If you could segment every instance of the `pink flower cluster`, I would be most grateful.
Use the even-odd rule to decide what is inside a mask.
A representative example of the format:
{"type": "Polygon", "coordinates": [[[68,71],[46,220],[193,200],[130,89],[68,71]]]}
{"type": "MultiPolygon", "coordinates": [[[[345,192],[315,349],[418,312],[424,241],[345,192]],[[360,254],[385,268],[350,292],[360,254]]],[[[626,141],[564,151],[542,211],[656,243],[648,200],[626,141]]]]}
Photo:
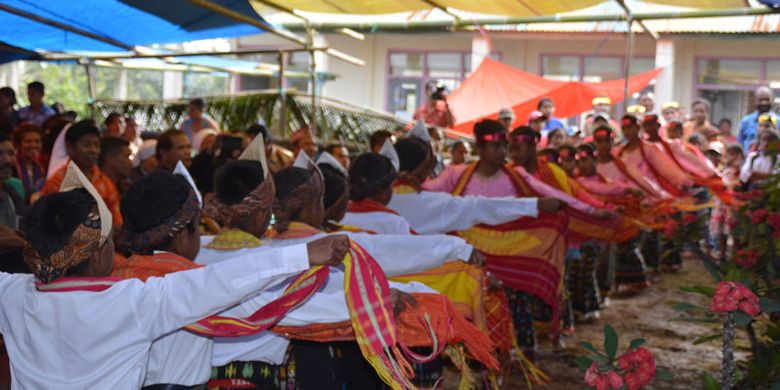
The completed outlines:
{"type": "Polygon", "coordinates": [[[778,238],[779,235],[780,237],[780,213],[779,213],[774,212],[769,214],[766,220],[768,225],[772,228],[774,238],[778,238]]]}
{"type": "Polygon", "coordinates": [[[757,263],[759,259],[759,255],[757,250],[751,249],[741,249],[743,250],[738,250],[734,259],[736,264],[741,267],[747,269],[753,268],[757,263]]]}
{"type": "Polygon", "coordinates": [[[636,390],[650,383],[656,374],[656,365],[652,353],[646,349],[641,347],[634,350],[629,350],[617,360],[620,367],[624,371],[625,383],[628,390],[636,390]]]}
{"type": "Polygon", "coordinates": [[[717,284],[711,307],[711,310],[716,313],[724,313],[739,310],[751,316],[758,315],[761,311],[758,297],[749,289],[740,283],[723,281],[717,284]]]}
{"type": "Polygon", "coordinates": [[[588,386],[594,387],[598,390],[608,390],[619,389],[624,386],[629,390],[636,390],[650,383],[654,378],[656,374],[656,364],[652,354],[649,350],[640,347],[634,350],[630,350],[619,357],[617,362],[620,370],[623,374],[623,377],[613,368],[608,366],[604,367],[599,367],[595,361],[585,373],[585,381],[588,386]]]}
{"type": "Polygon", "coordinates": [[[755,225],[756,225],[762,222],[767,218],[769,214],[767,210],[763,209],[758,209],[752,212],[746,212],[746,215],[751,219],[751,223],[755,225]]]}
{"type": "Polygon", "coordinates": [[[604,371],[600,370],[595,362],[594,362],[585,374],[585,381],[588,386],[592,387],[596,387],[597,390],[601,390],[620,389],[624,384],[623,378],[615,371],[604,371]]]}

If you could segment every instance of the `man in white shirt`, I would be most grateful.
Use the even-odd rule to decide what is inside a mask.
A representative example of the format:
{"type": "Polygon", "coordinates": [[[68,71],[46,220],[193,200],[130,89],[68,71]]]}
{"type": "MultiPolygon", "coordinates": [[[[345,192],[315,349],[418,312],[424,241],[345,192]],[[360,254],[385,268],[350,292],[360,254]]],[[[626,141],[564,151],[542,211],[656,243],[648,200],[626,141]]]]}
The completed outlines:
{"type": "Polygon", "coordinates": [[[334,263],[342,259],[348,248],[346,240],[332,238],[326,249],[313,244],[303,247],[287,248],[270,256],[268,262],[257,262],[255,258],[239,258],[211,267],[170,274],[162,278],[149,278],[146,282],[106,278],[113,268],[114,246],[111,237],[111,214],[94,188],[75,165],[71,163],[60,193],[45,196],[36,202],[26,219],[25,234],[30,241],[24,259],[35,275],[0,274],[0,292],[4,298],[0,303],[0,326],[10,358],[14,388],[101,389],[139,389],[144,381],[152,342],[162,336],[224,309],[259,291],[308,268],[310,261],[334,263]]]}

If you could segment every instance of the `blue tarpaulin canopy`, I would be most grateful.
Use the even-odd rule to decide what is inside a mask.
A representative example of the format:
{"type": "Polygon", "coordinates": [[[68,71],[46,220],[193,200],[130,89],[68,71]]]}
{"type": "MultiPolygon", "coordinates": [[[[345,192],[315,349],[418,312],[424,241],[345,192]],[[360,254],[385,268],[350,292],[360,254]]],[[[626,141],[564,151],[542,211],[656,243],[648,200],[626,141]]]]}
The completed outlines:
{"type": "MultiPolygon", "coordinates": [[[[214,38],[225,38],[262,33],[262,29],[241,23],[198,6],[186,0],[145,1],[141,0],[83,0],[73,1],[51,0],[0,0],[0,36],[7,44],[29,50],[64,52],[84,51],[103,52],[127,51],[130,46],[175,43],[214,38]],[[46,20],[105,38],[109,43],[64,29],[55,25],[47,24],[46,20]]],[[[212,0],[212,2],[264,23],[263,19],[254,11],[247,0],[212,0]]]]}

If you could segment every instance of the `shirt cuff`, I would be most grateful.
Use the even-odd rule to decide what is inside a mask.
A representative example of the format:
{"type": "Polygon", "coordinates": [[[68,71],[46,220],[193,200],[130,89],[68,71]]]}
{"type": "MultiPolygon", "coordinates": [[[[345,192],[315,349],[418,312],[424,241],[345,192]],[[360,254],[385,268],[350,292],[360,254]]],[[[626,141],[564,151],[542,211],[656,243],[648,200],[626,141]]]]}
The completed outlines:
{"type": "Polygon", "coordinates": [[[288,246],[280,248],[280,257],[283,267],[288,267],[290,272],[298,272],[306,270],[310,268],[307,245],[305,244],[300,244],[296,245],[288,246]]]}

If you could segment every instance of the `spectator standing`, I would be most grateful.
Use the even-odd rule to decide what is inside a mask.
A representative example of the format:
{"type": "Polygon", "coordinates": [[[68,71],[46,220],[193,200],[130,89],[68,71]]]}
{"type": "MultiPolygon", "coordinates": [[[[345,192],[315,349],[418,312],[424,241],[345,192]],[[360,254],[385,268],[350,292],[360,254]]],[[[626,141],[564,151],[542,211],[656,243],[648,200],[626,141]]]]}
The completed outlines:
{"type": "Polygon", "coordinates": [[[18,115],[20,121],[26,121],[34,124],[40,126],[50,117],[56,114],[55,110],[43,103],[43,99],[45,95],[45,87],[43,83],[35,81],[28,84],[27,89],[28,97],[30,105],[19,110],[18,115]]]}
{"type": "Polygon", "coordinates": [[[16,152],[16,164],[17,174],[23,185],[26,194],[30,195],[41,190],[46,179],[46,168],[40,161],[42,146],[42,128],[31,123],[27,123],[22,125],[15,131],[13,139],[16,152]]]}
{"type": "Polygon", "coordinates": [[[196,133],[208,128],[220,131],[219,125],[205,113],[206,107],[206,102],[201,98],[196,98],[189,101],[188,108],[188,118],[181,124],[180,128],[191,141],[196,133]]]}
{"type": "Polygon", "coordinates": [[[15,106],[17,102],[15,91],[9,87],[2,87],[0,90],[0,118],[4,119],[9,124],[11,128],[15,128],[19,120],[19,113],[16,111],[15,106]]]}
{"type": "Polygon", "coordinates": [[[452,128],[454,125],[454,117],[449,107],[447,100],[447,92],[445,87],[442,83],[438,83],[430,87],[430,94],[425,105],[418,108],[414,114],[413,120],[422,120],[427,124],[445,128],[452,128]]]}
{"type": "Polygon", "coordinates": [[[751,144],[755,143],[758,133],[758,120],[760,115],[767,113],[773,117],[777,118],[776,114],[772,112],[772,104],[774,97],[774,93],[770,87],[762,86],[755,90],[755,111],[743,117],[740,123],[739,132],[737,138],[738,142],[742,145],[744,151],[750,150],[751,144]]]}

